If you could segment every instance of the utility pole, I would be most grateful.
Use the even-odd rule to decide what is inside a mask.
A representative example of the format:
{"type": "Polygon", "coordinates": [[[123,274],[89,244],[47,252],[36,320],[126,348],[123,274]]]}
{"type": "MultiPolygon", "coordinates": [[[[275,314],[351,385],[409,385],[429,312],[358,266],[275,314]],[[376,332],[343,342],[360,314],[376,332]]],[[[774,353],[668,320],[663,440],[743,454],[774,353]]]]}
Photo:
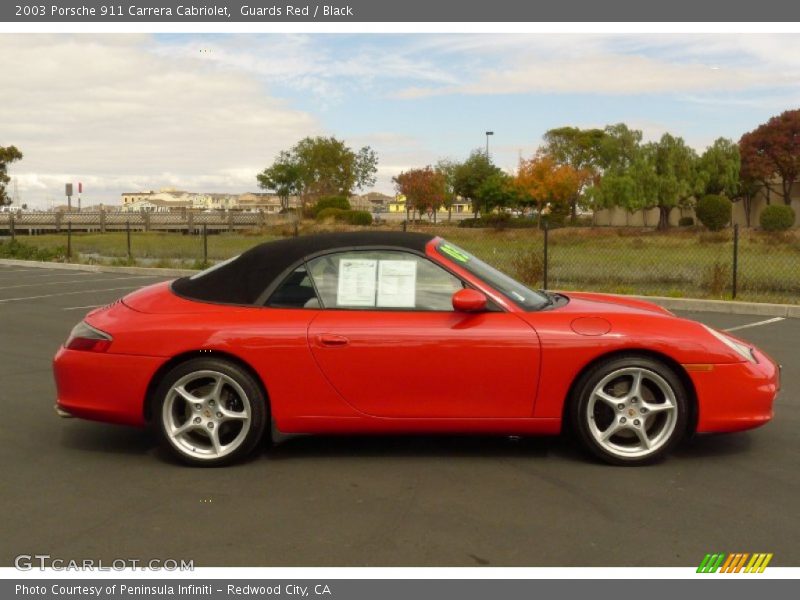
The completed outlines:
{"type": "Polygon", "coordinates": [[[15,176],[13,180],[12,195],[12,205],[16,205],[19,209],[21,206],[18,189],[18,181],[15,176]]]}

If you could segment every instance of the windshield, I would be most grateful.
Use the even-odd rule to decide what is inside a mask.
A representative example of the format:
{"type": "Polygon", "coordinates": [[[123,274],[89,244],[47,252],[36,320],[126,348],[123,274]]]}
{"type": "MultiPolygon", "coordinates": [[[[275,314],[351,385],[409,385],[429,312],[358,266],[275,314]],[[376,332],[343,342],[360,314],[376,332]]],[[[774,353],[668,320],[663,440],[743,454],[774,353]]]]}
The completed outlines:
{"type": "Polygon", "coordinates": [[[437,246],[437,251],[486,283],[525,310],[530,311],[538,310],[551,304],[550,300],[545,294],[532,290],[472,255],[468,252],[446,241],[442,240],[437,246]]]}

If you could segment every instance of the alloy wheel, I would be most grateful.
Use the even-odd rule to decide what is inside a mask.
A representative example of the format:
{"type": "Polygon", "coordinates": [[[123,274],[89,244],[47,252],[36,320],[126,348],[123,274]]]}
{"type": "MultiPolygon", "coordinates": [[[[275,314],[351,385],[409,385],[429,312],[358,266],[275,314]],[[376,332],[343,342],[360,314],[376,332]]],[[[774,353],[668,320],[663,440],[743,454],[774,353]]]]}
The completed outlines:
{"type": "Polygon", "coordinates": [[[627,367],[613,371],[601,379],[593,388],[586,407],[589,433],[604,451],[622,458],[643,458],[653,454],[669,442],[678,422],[678,403],[675,392],[667,381],[659,374],[649,369],[640,367],[627,367]]]}
{"type": "Polygon", "coordinates": [[[241,385],[228,375],[214,370],[203,370],[190,373],[177,380],[170,388],[165,398],[162,409],[163,426],[169,442],[181,453],[192,458],[211,461],[225,457],[236,451],[244,443],[250,429],[252,420],[252,409],[251,402],[241,385]]]}

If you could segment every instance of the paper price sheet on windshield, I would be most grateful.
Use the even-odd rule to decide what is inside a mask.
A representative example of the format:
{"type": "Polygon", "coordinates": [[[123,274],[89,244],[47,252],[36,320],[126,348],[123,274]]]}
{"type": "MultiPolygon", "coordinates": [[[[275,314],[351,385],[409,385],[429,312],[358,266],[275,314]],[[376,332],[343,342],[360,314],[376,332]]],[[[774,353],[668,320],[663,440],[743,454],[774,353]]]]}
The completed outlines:
{"type": "Polygon", "coordinates": [[[342,306],[361,307],[414,308],[416,300],[416,262],[405,260],[341,259],[339,265],[339,273],[337,295],[337,305],[342,306]]]}
{"type": "Polygon", "coordinates": [[[416,299],[416,269],[417,265],[415,261],[401,260],[383,260],[379,262],[377,305],[379,307],[414,308],[416,299]]]}

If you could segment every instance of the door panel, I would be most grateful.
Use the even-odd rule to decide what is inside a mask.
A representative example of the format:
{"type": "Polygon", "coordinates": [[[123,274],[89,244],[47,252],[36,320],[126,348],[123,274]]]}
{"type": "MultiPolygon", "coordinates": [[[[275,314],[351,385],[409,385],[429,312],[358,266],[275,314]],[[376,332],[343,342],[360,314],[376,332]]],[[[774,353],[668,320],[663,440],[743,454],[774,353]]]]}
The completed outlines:
{"type": "Polygon", "coordinates": [[[308,341],[317,363],[329,381],[353,408],[366,414],[382,417],[470,418],[475,417],[527,417],[532,415],[539,371],[539,341],[534,329],[513,313],[497,312],[477,313],[352,310],[324,310],[312,322],[308,331],[308,341]]]}

